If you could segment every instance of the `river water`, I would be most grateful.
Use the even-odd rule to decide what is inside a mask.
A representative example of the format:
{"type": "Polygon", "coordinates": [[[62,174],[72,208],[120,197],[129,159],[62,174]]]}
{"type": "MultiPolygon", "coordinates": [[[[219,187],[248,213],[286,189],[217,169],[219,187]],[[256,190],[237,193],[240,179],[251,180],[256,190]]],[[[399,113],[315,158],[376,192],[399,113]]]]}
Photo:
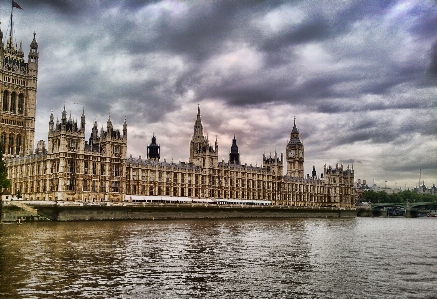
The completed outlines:
{"type": "Polygon", "coordinates": [[[357,218],[353,219],[271,219],[147,221],[93,222],[0,224],[0,298],[242,298],[437,298],[437,218],[357,218]]]}

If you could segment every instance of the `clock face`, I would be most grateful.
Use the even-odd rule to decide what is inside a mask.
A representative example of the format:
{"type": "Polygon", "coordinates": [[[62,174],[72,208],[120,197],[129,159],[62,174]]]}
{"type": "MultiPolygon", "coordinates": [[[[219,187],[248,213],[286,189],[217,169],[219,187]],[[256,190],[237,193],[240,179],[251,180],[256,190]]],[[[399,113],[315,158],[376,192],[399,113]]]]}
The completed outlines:
{"type": "Polygon", "coordinates": [[[295,155],[294,151],[292,149],[290,152],[289,150],[288,156],[291,158],[293,158],[295,155]]]}

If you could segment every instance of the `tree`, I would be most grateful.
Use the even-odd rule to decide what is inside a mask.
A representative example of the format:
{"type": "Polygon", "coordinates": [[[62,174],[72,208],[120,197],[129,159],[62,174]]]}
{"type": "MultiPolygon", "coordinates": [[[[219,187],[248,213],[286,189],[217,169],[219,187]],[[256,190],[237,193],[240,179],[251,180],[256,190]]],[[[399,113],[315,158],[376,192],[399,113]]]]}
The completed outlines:
{"type": "Polygon", "coordinates": [[[3,157],[2,146],[0,143],[0,201],[2,200],[2,196],[5,189],[9,188],[11,186],[11,182],[7,177],[7,169],[3,160],[3,157]]]}
{"type": "Polygon", "coordinates": [[[8,178],[7,180],[7,169],[4,163],[3,158],[3,153],[2,149],[3,147],[1,143],[0,144],[0,220],[1,222],[2,208],[2,197],[4,190],[10,187],[11,186],[11,182],[8,178]]]}

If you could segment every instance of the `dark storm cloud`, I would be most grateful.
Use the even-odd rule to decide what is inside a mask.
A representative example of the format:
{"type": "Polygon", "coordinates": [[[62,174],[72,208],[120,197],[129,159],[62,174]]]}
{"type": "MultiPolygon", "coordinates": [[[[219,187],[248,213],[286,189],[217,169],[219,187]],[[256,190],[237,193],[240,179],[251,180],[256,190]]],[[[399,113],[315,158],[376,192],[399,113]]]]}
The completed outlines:
{"type": "MultiPolygon", "coordinates": [[[[178,157],[182,147],[185,151],[195,118],[197,103],[206,103],[215,111],[203,118],[205,131],[230,138],[226,144],[220,144],[220,157],[226,157],[234,132],[246,163],[252,163],[265,150],[282,152],[291,129],[294,115],[298,115],[299,127],[307,152],[323,158],[330,154],[342,163],[359,163],[363,167],[378,157],[373,152],[402,147],[415,138],[427,144],[435,134],[435,91],[425,79],[434,77],[437,82],[437,9],[427,1],[151,1],[24,1],[18,1],[23,8],[17,15],[17,25],[32,26],[27,40],[36,26],[40,55],[38,111],[60,108],[66,102],[68,110],[78,110],[83,104],[89,124],[97,116],[99,123],[110,113],[114,123],[120,124],[126,115],[131,136],[149,138],[152,130],[160,130],[159,140],[166,140],[170,156],[178,157]],[[361,145],[370,145],[368,160],[362,160],[361,145]],[[346,156],[336,150],[351,146],[346,156]],[[280,115],[279,106],[290,115],[280,115]],[[183,128],[189,122],[189,130],[183,128]]],[[[403,169],[414,169],[414,161],[398,166],[403,169]]],[[[40,116],[45,126],[48,114],[40,116]]],[[[424,161],[432,159],[425,153],[424,161]]]]}
{"type": "Polygon", "coordinates": [[[400,163],[388,163],[384,165],[384,170],[389,171],[410,172],[417,173],[419,169],[424,170],[428,170],[431,172],[435,172],[435,169],[437,169],[437,161],[431,161],[431,164],[427,161],[407,160],[405,160],[400,163]]]}
{"type": "Polygon", "coordinates": [[[362,164],[363,162],[364,161],[353,159],[347,159],[343,160],[339,160],[339,163],[348,164],[362,164]]]}
{"type": "MultiPolygon", "coordinates": [[[[225,46],[226,41],[230,41],[234,36],[239,34],[240,30],[244,31],[245,38],[253,34],[245,30],[249,27],[241,27],[241,24],[247,22],[256,17],[261,11],[270,9],[281,3],[272,2],[267,5],[261,2],[251,1],[194,1],[192,2],[182,2],[182,4],[187,5],[188,9],[183,18],[175,17],[171,11],[161,11],[159,18],[147,23],[147,29],[154,33],[152,35],[144,38],[137,35],[122,34],[131,31],[136,25],[131,19],[121,20],[116,20],[113,22],[121,22],[118,26],[114,26],[114,32],[118,37],[122,39],[121,43],[132,53],[155,51],[163,51],[186,56],[188,59],[199,63],[213,54],[221,51],[225,46]]],[[[153,3],[145,2],[144,7],[155,4],[153,3]]]]}
{"type": "Polygon", "coordinates": [[[432,47],[430,56],[431,60],[428,71],[430,75],[437,79],[437,40],[436,40],[433,45],[432,47]]]}
{"type": "Polygon", "coordinates": [[[417,36],[423,39],[434,39],[437,34],[437,15],[436,17],[437,6],[434,6],[433,9],[426,8],[416,9],[412,12],[417,16],[417,20],[412,26],[412,32],[417,36]]]}
{"type": "MultiPolygon", "coordinates": [[[[92,15],[97,7],[97,3],[92,1],[85,1],[63,0],[46,0],[42,1],[24,0],[18,0],[14,2],[16,2],[25,10],[33,10],[48,9],[52,10],[58,14],[62,14],[63,18],[74,19],[86,17],[92,15]]],[[[103,6],[105,2],[107,1],[103,1],[103,6]]]]}
{"type": "Polygon", "coordinates": [[[297,44],[321,40],[325,39],[333,35],[333,31],[329,29],[329,24],[324,20],[322,16],[318,16],[306,23],[300,25],[292,29],[272,37],[268,37],[261,42],[259,48],[264,52],[268,53],[272,52],[275,53],[279,50],[284,47],[289,47],[297,44]]]}

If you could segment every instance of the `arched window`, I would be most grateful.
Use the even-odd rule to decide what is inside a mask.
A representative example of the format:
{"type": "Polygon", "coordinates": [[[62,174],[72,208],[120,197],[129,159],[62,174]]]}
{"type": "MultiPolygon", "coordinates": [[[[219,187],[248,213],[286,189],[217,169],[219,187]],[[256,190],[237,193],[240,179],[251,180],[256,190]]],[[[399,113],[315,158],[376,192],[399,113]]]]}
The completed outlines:
{"type": "Polygon", "coordinates": [[[8,149],[8,154],[13,154],[14,146],[14,137],[11,133],[9,136],[8,149]]]}
{"type": "Polygon", "coordinates": [[[3,111],[8,111],[9,105],[9,93],[6,89],[6,91],[4,91],[3,96],[3,111]]]}
{"type": "Polygon", "coordinates": [[[2,153],[5,153],[6,137],[6,133],[2,133],[1,138],[1,145],[0,143],[2,153]]]}
{"type": "Polygon", "coordinates": [[[17,135],[16,140],[16,155],[19,155],[20,154],[21,146],[21,135],[17,135]]]}
{"type": "Polygon", "coordinates": [[[18,99],[18,114],[23,114],[24,104],[24,95],[21,93],[20,92],[18,99]]]}
{"type": "Polygon", "coordinates": [[[10,111],[10,112],[15,113],[16,113],[16,93],[14,92],[12,92],[11,95],[10,111]]]}

